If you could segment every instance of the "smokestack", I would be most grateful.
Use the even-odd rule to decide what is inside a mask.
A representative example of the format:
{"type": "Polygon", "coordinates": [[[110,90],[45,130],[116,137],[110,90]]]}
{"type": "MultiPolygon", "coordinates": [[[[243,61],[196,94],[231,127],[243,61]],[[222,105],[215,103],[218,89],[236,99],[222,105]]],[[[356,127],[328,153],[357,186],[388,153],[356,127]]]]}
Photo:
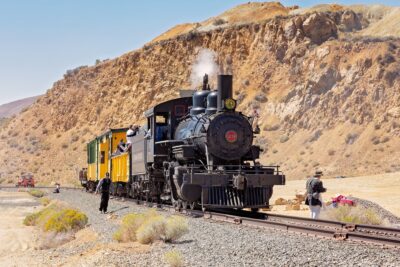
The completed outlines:
{"type": "Polygon", "coordinates": [[[208,74],[205,74],[203,78],[203,85],[202,90],[204,91],[209,90],[208,78],[208,74]]]}
{"type": "Polygon", "coordinates": [[[224,105],[223,102],[225,99],[232,98],[233,93],[232,92],[232,75],[218,75],[218,102],[217,109],[218,111],[222,111],[224,109],[224,105]]]}

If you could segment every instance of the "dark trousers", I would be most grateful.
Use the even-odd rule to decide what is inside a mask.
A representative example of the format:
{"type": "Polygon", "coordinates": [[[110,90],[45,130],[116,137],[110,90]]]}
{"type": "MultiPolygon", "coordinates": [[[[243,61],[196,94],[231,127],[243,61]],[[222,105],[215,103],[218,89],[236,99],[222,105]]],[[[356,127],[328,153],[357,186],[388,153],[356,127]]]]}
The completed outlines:
{"type": "Polygon", "coordinates": [[[100,207],[99,210],[102,211],[107,212],[109,197],[109,192],[102,192],[101,197],[100,207]]]}

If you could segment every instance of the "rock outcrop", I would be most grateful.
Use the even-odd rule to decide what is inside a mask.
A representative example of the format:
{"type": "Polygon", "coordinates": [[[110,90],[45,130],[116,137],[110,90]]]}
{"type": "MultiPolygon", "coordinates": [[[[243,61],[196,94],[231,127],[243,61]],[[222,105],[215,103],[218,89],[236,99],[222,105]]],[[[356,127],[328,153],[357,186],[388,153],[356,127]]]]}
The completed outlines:
{"type": "Polygon", "coordinates": [[[400,41],[393,39],[366,39],[348,36],[349,32],[357,31],[365,17],[343,10],[332,12],[319,12],[271,18],[253,23],[233,24],[226,23],[209,31],[190,31],[184,34],[149,43],[140,49],[90,67],[81,67],[70,71],[30,108],[12,120],[0,132],[0,168],[8,175],[13,176],[22,171],[32,171],[42,181],[62,180],[69,183],[75,180],[77,170],[86,164],[86,142],[110,127],[123,127],[143,120],[143,112],[152,105],[178,96],[178,89],[191,87],[191,67],[201,49],[205,48],[215,51],[220,69],[231,70],[234,76],[235,97],[239,100],[239,110],[251,115],[254,109],[258,109],[261,116],[260,124],[263,133],[255,141],[265,149],[261,160],[265,164],[279,164],[289,179],[301,178],[319,168],[329,175],[343,174],[348,175],[399,170],[400,132],[396,109],[400,104],[400,41]]]}

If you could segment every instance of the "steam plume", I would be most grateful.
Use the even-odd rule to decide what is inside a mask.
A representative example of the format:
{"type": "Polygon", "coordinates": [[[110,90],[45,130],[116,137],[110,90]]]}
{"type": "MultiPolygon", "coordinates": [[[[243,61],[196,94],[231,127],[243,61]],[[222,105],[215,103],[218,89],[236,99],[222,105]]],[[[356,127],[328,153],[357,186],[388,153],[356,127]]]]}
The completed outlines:
{"type": "Polygon", "coordinates": [[[202,83],[204,74],[208,74],[211,81],[212,80],[216,77],[217,73],[218,75],[219,67],[217,63],[216,64],[217,55],[214,51],[207,49],[201,49],[198,54],[197,58],[192,67],[191,78],[190,76],[192,87],[192,88],[196,88],[200,86],[202,83]]]}

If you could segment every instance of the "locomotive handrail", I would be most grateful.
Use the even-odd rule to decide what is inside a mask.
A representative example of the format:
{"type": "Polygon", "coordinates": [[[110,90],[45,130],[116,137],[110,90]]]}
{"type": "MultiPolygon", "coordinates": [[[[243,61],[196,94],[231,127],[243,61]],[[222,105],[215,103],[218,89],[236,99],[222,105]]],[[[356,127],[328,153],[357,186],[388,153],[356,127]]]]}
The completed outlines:
{"type": "Polygon", "coordinates": [[[279,167],[279,165],[273,166],[256,166],[234,165],[208,165],[204,164],[203,166],[187,166],[187,170],[188,168],[193,174],[193,170],[206,173],[207,172],[211,169],[212,171],[224,173],[229,174],[241,173],[241,172],[245,171],[249,172],[246,174],[257,174],[257,171],[264,171],[268,169],[274,169],[274,174],[279,175],[283,175],[281,170],[280,172],[279,167]],[[218,169],[218,167],[235,167],[238,169],[218,169]],[[203,167],[206,169],[201,169],[201,167],[203,167]]]}

